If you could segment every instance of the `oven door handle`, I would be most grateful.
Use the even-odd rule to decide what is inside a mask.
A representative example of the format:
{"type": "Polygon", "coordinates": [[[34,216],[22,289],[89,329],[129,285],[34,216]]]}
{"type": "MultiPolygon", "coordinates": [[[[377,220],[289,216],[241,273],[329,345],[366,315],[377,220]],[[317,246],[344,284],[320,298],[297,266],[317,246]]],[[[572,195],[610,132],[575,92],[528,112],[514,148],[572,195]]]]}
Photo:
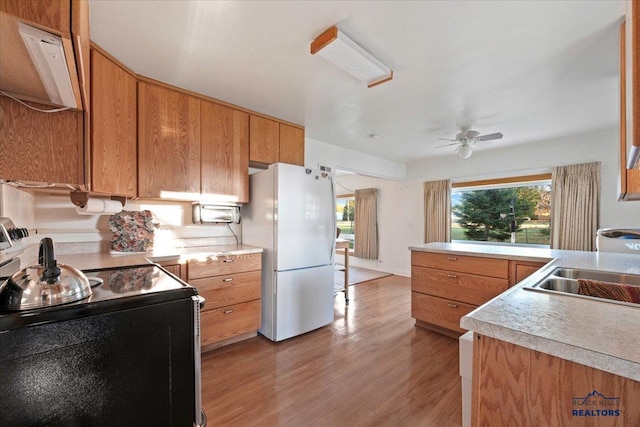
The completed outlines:
{"type": "Polygon", "coordinates": [[[202,409],[201,373],[201,347],[200,311],[205,303],[205,298],[198,295],[191,297],[193,304],[194,321],[193,340],[194,370],[195,401],[194,414],[194,427],[201,427],[205,425],[205,419],[202,409]]]}

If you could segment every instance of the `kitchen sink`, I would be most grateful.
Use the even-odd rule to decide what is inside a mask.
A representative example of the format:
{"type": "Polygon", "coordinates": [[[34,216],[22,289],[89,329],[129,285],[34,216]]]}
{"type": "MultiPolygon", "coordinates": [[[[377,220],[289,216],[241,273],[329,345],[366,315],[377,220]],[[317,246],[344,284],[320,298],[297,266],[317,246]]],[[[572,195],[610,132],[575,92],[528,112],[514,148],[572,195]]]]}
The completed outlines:
{"type": "Polygon", "coordinates": [[[615,294],[621,293],[616,291],[616,287],[620,287],[621,292],[624,289],[628,290],[628,286],[638,286],[640,289],[640,275],[590,270],[563,268],[557,268],[539,282],[532,285],[528,285],[524,287],[527,290],[546,292],[553,294],[564,294],[577,297],[613,303],[640,307],[640,302],[633,302],[621,301],[608,296],[594,295],[584,295],[579,293],[580,285],[579,279],[589,280],[599,282],[608,282],[607,288],[615,294]]]}

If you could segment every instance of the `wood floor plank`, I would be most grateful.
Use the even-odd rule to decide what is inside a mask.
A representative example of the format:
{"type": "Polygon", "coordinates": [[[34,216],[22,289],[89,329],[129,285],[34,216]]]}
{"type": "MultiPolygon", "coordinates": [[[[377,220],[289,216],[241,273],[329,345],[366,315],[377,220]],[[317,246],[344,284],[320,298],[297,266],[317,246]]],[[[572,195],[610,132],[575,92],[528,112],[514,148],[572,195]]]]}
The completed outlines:
{"type": "Polygon", "coordinates": [[[335,321],[326,327],[279,343],[274,343],[260,336],[211,351],[203,354],[203,405],[208,418],[208,426],[228,425],[241,426],[316,426],[323,427],[342,426],[461,426],[461,385],[458,368],[458,341],[417,327],[410,313],[410,278],[389,276],[354,286],[349,307],[339,295],[335,298],[335,321]]]}

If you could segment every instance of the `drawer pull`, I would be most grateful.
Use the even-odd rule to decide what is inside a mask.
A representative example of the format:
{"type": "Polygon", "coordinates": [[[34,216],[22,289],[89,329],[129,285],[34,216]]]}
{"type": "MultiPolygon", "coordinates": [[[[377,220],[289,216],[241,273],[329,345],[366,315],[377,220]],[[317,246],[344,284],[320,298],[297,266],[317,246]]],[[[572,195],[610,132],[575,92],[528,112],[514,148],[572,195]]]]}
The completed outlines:
{"type": "Polygon", "coordinates": [[[226,263],[234,262],[236,260],[234,259],[224,259],[223,262],[226,263]]]}
{"type": "Polygon", "coordinates": [[[453,308],[458,308],[458,305],[456,304],[451,303],[447,303],[447,306],[453,308]]]}
{"type": "Polygon", "coordinates": [[[229,282],[233,281],[233,278],[226,278],[221,281],[225,282],[229,282]]]}
{"type": "Polygon", "coordinates": [[[227,309],[229,310],[225,310],[224,309],[223,314],[227,315],[225,314],[230,314],[234,312],[234,310],[232,309],[227,309]]]}
{"type": "Polygon", "coordinates": [[[452,261],[457,261],[457,257],[447,257],[447,260],[452,261]]]}
{"type": "Polygon", "coordinates": [[[459,276],[451,274],[447,274],[448,279],[449,278],[455,279],[459,276]]]}

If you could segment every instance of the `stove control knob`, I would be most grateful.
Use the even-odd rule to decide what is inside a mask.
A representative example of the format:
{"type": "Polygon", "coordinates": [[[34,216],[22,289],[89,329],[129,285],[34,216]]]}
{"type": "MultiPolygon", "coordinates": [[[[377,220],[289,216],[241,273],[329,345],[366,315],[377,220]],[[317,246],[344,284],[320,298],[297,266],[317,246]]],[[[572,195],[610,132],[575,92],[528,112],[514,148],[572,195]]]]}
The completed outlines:
{"type": "Polygon", "coordinates": [[[8,231],[9,237],[13,240],[19,240],[23,238],[25,238],[29,236],[28,230],[25,228],[15,228],[11,229],[6,230],[8,231]]]}

